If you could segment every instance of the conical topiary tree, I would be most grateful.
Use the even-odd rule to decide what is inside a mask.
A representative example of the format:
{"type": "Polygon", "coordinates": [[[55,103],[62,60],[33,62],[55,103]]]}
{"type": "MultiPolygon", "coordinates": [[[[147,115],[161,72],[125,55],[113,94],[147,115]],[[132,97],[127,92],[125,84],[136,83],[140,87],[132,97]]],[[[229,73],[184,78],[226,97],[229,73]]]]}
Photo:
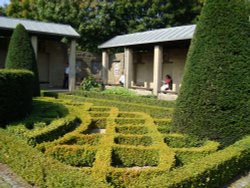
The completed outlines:
{"type": "Polygon", "coordinates": [[[34,74],[34,81],[33,96],[39,96],[40,94],[40,89],[38,71],[35,55],[34,50],[31,44],[28,33],[23,25],[19,24],[18,24],[12,35],[8,49],[8,52],[6,60],[5,68],[10,69],[26,69],[32,71],[34,74]]]}
{"type": "Polygon", "coordinates": [[[204,139],[204,137],[220,141],[224,146],[232,143],[243,136],[250,133],[250,25],[248,12],[246,8],[247,1],[241,0],[207,0],[203,8],[188,54],[181,88],[173,118],[173,127],[174,131],[192,134],[204,139]]]}

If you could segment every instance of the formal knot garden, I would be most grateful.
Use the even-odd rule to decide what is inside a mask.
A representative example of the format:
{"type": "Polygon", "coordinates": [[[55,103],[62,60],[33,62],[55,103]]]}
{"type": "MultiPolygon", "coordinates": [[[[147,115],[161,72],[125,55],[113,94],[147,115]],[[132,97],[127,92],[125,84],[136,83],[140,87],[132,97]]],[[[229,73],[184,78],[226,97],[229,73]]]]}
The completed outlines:
{"type": "Polygon", "coordinates": [[[176,187],[188,186],[205,187],[215,186],[227,181],[239,171],[249,166],[249,149],[250,139],[248,138],[221,150],[219,143],[205,139],[198,139],[192,136],[181,134],[171,133],[171,117],[174,107],[164,107],[141,104],[139,109],[138,104],[114,100],[92,98],[80,96],[74,96],[62,94],[58,99],[47,97],[36,98],[33,102],[33,113],[22,121],[8,125],[5,130],[1,130],[1,160],[9,164],[26,178],[30,183],[44,187],[90,187],[94,186],[107,187],[135,187],[139,186],[176,187]],[[147,112],[150,108],[151,114],[147,112]]]}

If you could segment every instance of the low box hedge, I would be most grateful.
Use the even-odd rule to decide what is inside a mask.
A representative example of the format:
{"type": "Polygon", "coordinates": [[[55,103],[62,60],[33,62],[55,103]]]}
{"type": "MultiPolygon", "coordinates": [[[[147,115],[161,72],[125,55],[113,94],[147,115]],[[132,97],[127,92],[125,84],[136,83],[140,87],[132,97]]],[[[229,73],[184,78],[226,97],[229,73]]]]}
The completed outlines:
{"type": "Polygon", "coordinates": [[[117,133],[128,134],[138,134],[140,135],[148,133],[148,128],[144,126],[117,126],[115,129],[115,130],[117,133]]]}
{"type": "Polygon", "coordinates": [[[221,186],[230,181],[234,177],[245,170],[249,171],[250,167],[250,136],[249,136],[224,149],[210,154],[184,166],[179,168],[174,169],[169,172],[165,173],[159,169],[152,172],[148,171],[137,173],[128,170],[125,174],[124,171],[113,171],[108,177],[112,186],[129,187],[142,187],[177,188],[181,187],[210,188],[216,188],[221,186]],[[121,181],[116,181],[119,179],[121,181]]]}
{"type": "Polygon", "coordinates": [[[118,147],[113,147],[112,152],[112,166],[117,167],[123,167],[142,166],[157,166],[159,163],[159,151],[155,149],[143,148],[139,147],[139,146],[135,148],[135,147],[121,147],[116,146],[118,147]]]}
{"type": "Polygon", "coordinates": [[[152,145],[152,141],[153,142],[151,137],[150,136],[134,135],[120,135],[115,137],[115,142],[116,144],[127,145],[132,145],[136,146],[140,145],[143,146],[147,146],[152,145]]]}
{"type": "Polygon", "coordinates": [[[2,127],[9,122],[12,121],[25,117],[26,115],[30,113],[32,106],[33,84],[34,76],[32,72],[25,70],[19,70],[4,69],[0,70],[0,90],[1,88],[0,97],[0,127],[2,127]]]}
{"type": "Polygon", "coordinates": [[[73,94],[78,96],[82,96],[88,98],[104,99],[118,101],[129,103],[134,103],[150,105],[155,106],[163,107],[167,107],[174,108],[175,106],[175,101],[168,101],[160,100],[149,98],[145,98],[145,96],[124,96],[112,94],[105,94],[100,92],[84,91],[78,90],[72,93],[73,94]]]}
{"type": "Polygon", "coordinates": [[[117,124],[122,125],[143,125],[145,123],[145,119],[141,118],[116,118],[115,121],[117,124]]]}
{"type": "Polygon", "coordinates": [[[68,116],[54,121],[48,126],[41,130],[35,130],[26,134],[25,136],[27,137],[28,141],[29,144],[34,146],[37,144],[48,141],[52,141],[69,132],[74,130],[75,128],[79,126],[80,122],[80,119],[75,116],[71,115],[68,116]]]}
{"type": "Polygon", "coordinates": [[[119,100],[119,101],[105,99],[91,98],[87,98],[82,96],[78,96],[67,94],[60,93],[59,95],[58,93],[58,98],[65,99],[69,99],[82,102],[89,102],[95,104],[93,105],[112,107],[116,107],[121,111],[140,112],[144,112],[151,115],[152,117],[157,118],[170,118],[172,117],[173,109],[172,107],[167,107],[155,106],[151,105],[134,103],[124,102],[119,100]]]}
{"type": "Polygon", "coordinates": [[[109,186],[100,180],[92,177],[88,171],[77,168],[73,168],[49,157],[47,157],[36,149],[29,146],[22,139],[15,136],[0,128],[0,162],[6,164],[12,168],[12,170],[24,178],[29,184],[38,186],[42,188],[51,187],[91,187],[95,188],[97,187],[104,188],[109,186]]]}
{"type": "Polygon", "coordinates": [[[69,165],[79,167],[89,167],[93,166],[93,163],[95,160],[96,149],[84,146],[63,145],[62,145],[58,146],[56,146],[49,148],[46,149],[45,154],[50,156],[57,160],[69,165]]]}
{"type": "Polygon", "coordinates": [[[60,142],[61,145],[98,145],[100,142],[100,140],[102,136],[100,135],[88,135],[76,134],[78,135],[73,135],[64,140],[65,141],[60,142]]]}
{"type": "Polygon", "coordinates": [[[102,129],[106,128],[107,122],[107,118],[93,118],[92,116],[91,121],[91,123],[89,127],[94,128],[98,128],[102,129]]]}

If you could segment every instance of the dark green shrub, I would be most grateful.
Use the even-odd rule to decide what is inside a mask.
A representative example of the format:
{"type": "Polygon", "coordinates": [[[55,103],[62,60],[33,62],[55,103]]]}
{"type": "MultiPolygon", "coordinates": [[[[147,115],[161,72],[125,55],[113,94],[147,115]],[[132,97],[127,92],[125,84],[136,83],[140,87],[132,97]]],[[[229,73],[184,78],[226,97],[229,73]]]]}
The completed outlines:
{"type": "Polygon", "coordinates": [[[204,140],[200,140],[196,137],[192,136],[185,135],[187,136],[182,135],[178,135],[176,134],[172,135],[170,134],[165,136],[164,140],[167,145],[172,148],[184,148],[195,147],[199,147],[204,144],[204,140]]]}
{"type": "Polygon", "coordinates": [[[0,90],[1,88],[0,97],[0,127],[9,122],[23,117],[27,115],[31,110],[32,104],[32,94],[33,74],[32,72],[24,70],[0,70],[0,90]]]}
{"type": "Polygon", "coordinates": [[[95,90],[100,90],[101,85],[95,80],[96,79],[90,76],[86,78],[85,77],[81,84],[81,89],[86,91],[95,90]]]}
{"type": "Polygon", "coordinates": [[[31,71],[34,73],[33,88],[33,96],[40,96],[40,89],[38,71],[35,54],[32,46],[30,41],[28,33],[23,25],[19,24],[18,24],[12,35],[8,49],[8,52],[6,60],[5,68],[10,69],[26,69],[31,71]]]}
{"type": "Polygon", "coordinates": [[[246,9],[245,0],[207,0],[201,14],[189,51],[182,84],[179,97],[178,96],[173,123],[173,128],[177,131],[196,135],[201,138],[206,137],[213,140],[219,140],[225,145],[231,144],[240,138],[244,135],[250,134],[250,92],[250,32],[249,15],[246,9]]]}

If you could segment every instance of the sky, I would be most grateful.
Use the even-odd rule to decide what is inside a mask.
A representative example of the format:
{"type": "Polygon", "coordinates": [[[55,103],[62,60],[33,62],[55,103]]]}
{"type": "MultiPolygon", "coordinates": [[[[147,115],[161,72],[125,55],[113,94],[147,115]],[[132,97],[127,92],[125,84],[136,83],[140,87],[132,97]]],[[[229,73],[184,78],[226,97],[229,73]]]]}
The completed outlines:
{"type": "Polygon", "coordinates": [[[0,0],[0,6],[3,6],[5,4],[9,4],[10,0],[0,0]]]}

